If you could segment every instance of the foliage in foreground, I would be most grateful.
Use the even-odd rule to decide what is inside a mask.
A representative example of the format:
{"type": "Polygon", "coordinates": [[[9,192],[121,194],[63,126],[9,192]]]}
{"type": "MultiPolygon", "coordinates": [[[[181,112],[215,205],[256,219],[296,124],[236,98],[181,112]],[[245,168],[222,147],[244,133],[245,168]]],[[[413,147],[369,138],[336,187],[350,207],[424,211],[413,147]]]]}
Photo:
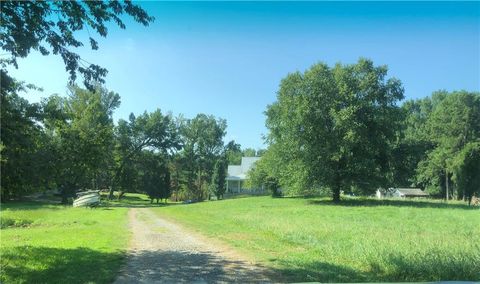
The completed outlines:
{"type": "Polygon", "coordinates": [[[4,68],[8,65],[18,68],[17,58],[26,58],[33,49],[45,56],[53,53],[61,57],[69,74],[70,83],[75,82],[78,72],[83,76],[85,85],[91,89],[95,81],[103,83],[108,70],[100,66],[86,62],[73,50],[84,45],[80,37],[76,37],[79,31],[85,28],[89,31],[89,44],[92,50],[99,49],[98,42],[90,35],[90,31],[94,32],[103,37],[107,36],[108,32],[107,23],[115,23],[118,27],[125,29],[125,15],[130,16],[133,20],[146,26],[155,20],[145,10],[129,1],[116,1],[112,2],[90,1],[0,1],[2,29],[2,35],[0,39],[0,45],[7,58],[1,58],[0,63],[2,76],[8,76],[4,68]]]}
{"type": "Polygon", "coordinates": [[[214,238],[220,239],[283,275],[286,281],[355,282],[463,280],[480,280],[480,245],[477,238],[480,234],[480,211],[467,206],[462,203],[446,203],[434,201],[355,199],[344,200],[340,206],[324,199],[281,198],[256,197],[194,204],[183,206],[173,206],[153,209],[161,216],[166,216],[214,238]]]}
{"type": "Polygon", "coordinates": [[[0,249],[1,283],[109,283],[113,281],[123,261],[129,235],[125,208],[98,208],[94,209],[76,208],[36,203],[13,203],[2,206],[1,221],[3,226],[1,230],[2,243],[0,249]]]}

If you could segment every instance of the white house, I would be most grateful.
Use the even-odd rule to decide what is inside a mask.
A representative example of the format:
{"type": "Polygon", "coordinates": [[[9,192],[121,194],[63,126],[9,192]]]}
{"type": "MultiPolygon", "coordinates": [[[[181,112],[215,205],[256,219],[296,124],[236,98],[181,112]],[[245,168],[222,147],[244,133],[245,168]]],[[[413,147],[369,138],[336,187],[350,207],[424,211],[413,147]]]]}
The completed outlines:
{"type": "Polygon", "coordinates": [[[427,193],[423,191],[419,188],[390,188],[388,189],[377,189],[376,196],[376,197],[380,199],[383,198],[389,198],[393,197],[402,198],[411,198],[426,197],[430,196],[427,193]]]}
{"type": "Polygon", "coordinates": [[[261,157],[242,157],[241,165],[228,165],[228,171],[226,179],[226,192],[231,193],[237,193],[241,192],[245,189],[244,187],[244,183],[247,178],[247,173],[261,157]]]}

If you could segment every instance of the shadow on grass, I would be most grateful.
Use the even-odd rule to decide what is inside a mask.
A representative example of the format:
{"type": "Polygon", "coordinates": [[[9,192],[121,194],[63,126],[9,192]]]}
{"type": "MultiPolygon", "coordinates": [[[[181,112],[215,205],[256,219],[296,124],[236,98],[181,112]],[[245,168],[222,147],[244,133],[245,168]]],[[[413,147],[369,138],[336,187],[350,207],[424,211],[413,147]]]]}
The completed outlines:
{"type": "Polygon", "coordinates": [[[225,194],[223,199],[218,200],[220,201],[223,200],[240,199],[245,198],[260,197],[271,196],[271,194],[267,192],[266,193],[256,194],[250,194],[246,193],[238,194],[225,194]]]}
{"type": "Polygon", "coordinates": [[[151,203],[150,204],[150,200],[146,200],[142,198],[134,196],[125,196],[118,200],[117,199],[111,200],[103,200],[102,203],[100,207],[115,207],[138,208],[142,208],[163,207],[172,205],[176,205],[178,203],[166,203],[162,202],[156,203],[157,202],[151,203]]]}
{"type": "MultiPolygon", "coordinates": [[[[119,200],[117,199],[109,200],[104,196],[99,206],[93,207],[92,209],[98,208],[96,209],[108,210],[108,208],[120,207],[125,208],[147,208],[162,207],[174,205],[180,205],[180,203],[175,203],[167,202],[169,203],[159,202],[158,204],[155,202],[150,204],[150,200],[136,196],[130,196],[126,195],[119,200]]],[[[64,204],[41,201],[10,201],[10,202],[1,204],[1,209],[4,210],[6,209],[14,211],[15,210],[36,210],[40,209],[59,210],[72,207],[71,203],[66,205],[64,204]]]]}
{"type": "Polygon", "coordinates": [[[124,257],[124,253],[107,253],[85,248],[63,249],[59,248],[39,247],[33,247],[21,246],[23,247],[6,248],[2,249],[0,261],[2,269],[0,278],[0,282],[5,283],[111,283],[115,277],[123,262],[124,257]]]}
{"type": "Polygon", "coordinates": [[[167,251],[140,251],[128,256],[128,262],[124,262],[124,253],[109,253],[83,248],[66,249],[43,247],[15,247],[2,250],[0,262],[2,269],[0,281],[4,283],[110,283],[118,277],[117,283],[188,282],[200,281],[209,283],[224,282],[256,283],[268,280],[283,282],[317,281],[322,282],[385,282],[457,280],[472,281],[479,281],[480,277],[478,253],[471,252],[461,257],[448,257],[444,255],[440,257],[434,253],[427,253],[421,256],[407,257],[391,254],[364,265],[367,269],[361,270],[347,266],[315,261],[297,264],[281,260],[276,264],[281,268],[267,269],[258,265],[258,270],[250,270],[251,264],[238,260],[229,260],[219,257],[213,252],[167,251]]]}
{"type": "Polygon", "coordinates": [[[2,203],[1,205],[1,209],[4,210],[6,209],[14,211],[15,210],[31,210],[44,209],[46,208],[54,210],[58,210],[63,209],[66,207],[70,207],[69,205],[65,205],[58,203],[39,201],[10,201],[7,203],[2,203]]]}
{"type": "Polygon", "coordinates": [[[218,256],[213,252],[204,253],[184,251],[140,251],[127,256],[129,260],[125,262],[125,255],[121,253],[106,253],[84,248],[65,249],[42,247],[16,247],[2,250],[1,259],[2,271],[0,278],[0,283],[112,283],[116,278],[118,283],[185,283],[199,281],[209,283],[228,283],[232,282],[249,283],[265,282],[268,278],[257,270],[250,270],[251,264],[238,260],[228,260],[218,256]]]}
{"type": "Polygon", "coordinates": [[[364,266],[369,267],[365,270],[361,270],[346,266],[314,261],[303,264],[299,267],[290,263],[279,263],[283,268],[276,269],[277,272],[283,275],[288,282],[303,282],[307,281],[330,282],[413,282],[440,281],[480,281],[480,272],[478,269],[480,262],[478,255],[470,254],[459,257],[447,257],[439,258],[434,254],[428,254],[421,257],[409,258],[397,255],[391,255],[381,259],[375,260],[364,266]]]}
{"type": "Polygon", "coordinates": [[[220,257],[213,252],[201,252],[179,251],[160,251],[156,252],[148,251],[140,251],[129,256],[129,260],[127,264],[120,273],[116,283],[189,283],[193,282],[210,283],[254,283],[265,282],[270,278],[263,273],[265,271],[259,266],[253,271],[250,264],[240,260],[230,260],[220,257]]]}
{"type": "Polygon", "coordinates": [[[105,203],[100,206],[97,207],[102,209],[107,208],[153,208],[170,206],[175,205],[179,205],[177,204],[172,204],[166,203],[168,204],[163,203],[159,204],[154,203],[152,204],[148,203],[142,204],[135,204],[123,203],[119,202],[121,203],[105,203]]]}
{"type": "Polygon", "coordinates": [[[475,210],[479,207],[468,206],[467,204],[455,203],[445,203],[440,201],[424,200],[420,200],[398,199],[399,200],[391,199],[372,199],[352,198],[350,199],[343,199],[338,203],[334,203],[333,201],[325,199],[326,200],[309,200],[307,201],[309,204],[331,206],[348,206],[352,207],[357,206],[373,207],[378,206],[387,206],[406,207],[429,208],[443,208],[456,209],[475,210]]]}

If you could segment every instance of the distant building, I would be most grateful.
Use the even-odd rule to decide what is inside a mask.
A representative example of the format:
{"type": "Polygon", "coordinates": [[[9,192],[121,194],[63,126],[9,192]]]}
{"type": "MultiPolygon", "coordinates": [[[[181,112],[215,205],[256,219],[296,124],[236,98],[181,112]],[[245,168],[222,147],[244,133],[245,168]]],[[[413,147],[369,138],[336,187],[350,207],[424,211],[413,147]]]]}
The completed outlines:
{"type": "Polygon", "coordinates": [[[226,193],[238,193],[242,192],[245,188],[244,184],[247,177],[248,172],[261,157],[242,157],[241,165],[228,165],[228,171],[226,179],[226,193]]]}
{"type": "Polygon", "coordinates": [[[378,198],[396,198],[394,197],[401,198],[420,198],[429,197],[428,193],[427,193],[423,191],[419,188],[390,188],[388,189],[377,189],[376,196],[378,198]]]}

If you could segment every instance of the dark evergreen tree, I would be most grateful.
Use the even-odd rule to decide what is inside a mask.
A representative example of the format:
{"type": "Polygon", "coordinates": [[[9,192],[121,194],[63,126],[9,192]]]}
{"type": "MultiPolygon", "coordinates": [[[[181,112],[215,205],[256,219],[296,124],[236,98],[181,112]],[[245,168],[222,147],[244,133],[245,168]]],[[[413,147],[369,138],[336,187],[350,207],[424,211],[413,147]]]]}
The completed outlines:
{"type": "Polygon", "coordinates": [[[218,198],[216,199],[223,199],[223,196],[226,190],[225,177],[226,179],[226,164],[225,160],[221,158],[217,160],[215,164],[211,182],[210,186],[211,188],[212,193],[218,198]]]}

